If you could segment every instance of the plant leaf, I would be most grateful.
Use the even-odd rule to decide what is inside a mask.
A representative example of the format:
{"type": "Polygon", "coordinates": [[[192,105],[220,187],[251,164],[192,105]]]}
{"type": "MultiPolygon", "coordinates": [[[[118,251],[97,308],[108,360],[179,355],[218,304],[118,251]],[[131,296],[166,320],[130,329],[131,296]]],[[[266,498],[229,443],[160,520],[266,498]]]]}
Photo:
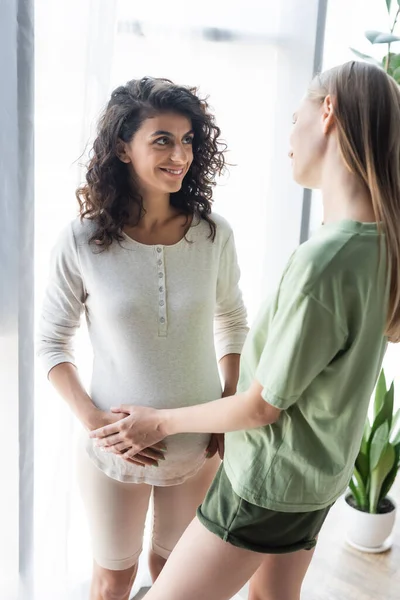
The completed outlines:
{"type": "Polygon", "coordinates": [[[358,470],[356,466],[353,473],[359,495],[360,508],[363,510],[367,510],[368,508],[368,499],[365,486],[362,478],[361,475],[358,470]]]}
{"type": "Polygon", "coordinates": [[[365,454],[367,455],[368,451],[368,444],[371,432],[371,426],[368,417],[367,417],[365,422],[363,435],[361,443],[360,453],[365,454]]]}
{"type": "Polygon", "coordinates": [[[386,54],[382,59],[382,63],[381,64],[382,68],[390,74],[390,71],[392,67],[392,66],[390,63],[388,68],[386,67],[387,63],[388,57],[386,54]]]}
{"type": "Polygon", "coordinates": [[[392,439],[390,440],[393,445],[396,446],[398,444],[400,444],[400,427],[392,439]]]}
{"type": "Polygon", "coordinates": [[[381,458],[381,457],[387,446],[389,438],[389,424],[386,420],[375,432],[371,441],[370,448],[370,470],[373,471],[377,466],[381,458]]]}
{"type": "Polygon", "coordinates": [[[400,54],[396,53],[390,53],[390,66],[391,66],[395,69],[399,67],[400,67],[400,54]]]}
{"type": "Polygon", "coordinates": [[[361,510],[361,499],[359,491],[353,480],[352,479],[349,483],[349,487],[352,493],[354,499],[359,509],[360,508],[361,510]]]}
{"type": "Polygon", "coordinates": [[[382,34],[376,37],[373,43],[375,44],[394,43],[400,41],[400,37],[390,33],[384,34],[383,32],[382,34]]]}
{"type": "Polygon", "coordinates": [[[400,430],[400,407],[396,412],[393,418],[391,427],[390,436],[396,435],[398,427],[400,430]]]}
{"type": "Polygon", "coordinates": [[[369,474],[370,468],[368,456],[366,453],[360,452],[359,453],[357,457],[355,465],[361,477],[364,484],[365,485],[367,485],[369,474]]]}
{"type": "Polygon", "coordinates": [[[385,414],[389,422],[389,428],[391,427],[393,419],[394,397],[394,382],[392,381],[391,385],[385,396],[383,408],[385,412],[385,414]]]}
{"type": "Polygon", "coordinates": [[[378,66],[381,66],[381,64],[378,60],[373,57],[360,52],[357,50],[351,47],[350,49],[355,55],[364,60],[368,62],[370,62],[378,66]]]}
{"type": "Polygon", "coordinates": [[[400,41],[400,37],[396,36],[391,33],[387,33],[374,30],[370,30],[365,32],[366,38],[373,44],[390,43],[400,41]]]}
{"type": "MultiPolygon", "coordinates": [[[[393,0],[386,0],[386,4],[388,13],[390,14],[391,6],[391,1],[393,0]]],[[[397,1],[400,2],[400,0],[397,1]]]]}
{"type": "Polygon", "coordinates": [[[383,405],[386,393],[387,393],[387,387],[385,375],[384,370],[382,369],[379,376],[376,386],[374,404],[374,418],[376,418],[383,405]]]}
{"type": "Polygon", "coordinates": [[[388,392],[386,392],[381,408],[374,421],[372,426],[371,433],[369,441],[369,450],[375,431],[387,420],[390,428],[393,416],[394,389],[393,381],[388,392]]]}
{"type": "Polygon", "coordinates": [[[391,444],[387,444],[385,451],[384,451],[376,468],[371,471],[371,485],[369,497],[369,512],[375,515],[378,505],[383,483],[393,468],[396,461],[396,452],[394,448],[391,444]]]}
{"type": "Polygon", "coordinates": [[[391,74],[391,75],[396,82],[399,83],[400,83],[400,67],[395,68],[391,74]]]}
{"type": "Polygon", "coordinates": [[[381,492],[380,491],[379,501],[383,500],[388,494],[396,478],[399,469],[400,453],[400,444],[395,447],[395,462],[391,470],[384,481],[382,485],[381,492]]]}

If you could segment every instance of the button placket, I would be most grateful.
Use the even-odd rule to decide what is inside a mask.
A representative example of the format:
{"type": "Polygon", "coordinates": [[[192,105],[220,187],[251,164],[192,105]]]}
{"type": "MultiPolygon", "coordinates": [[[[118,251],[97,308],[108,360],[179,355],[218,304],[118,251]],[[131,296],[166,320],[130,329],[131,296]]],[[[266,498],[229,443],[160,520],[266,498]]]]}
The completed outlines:
{"type": "Polygon", "coordinates": [[[156,246],[156,260],[158,280],[158,335],[161,337],[167,337],[167,317],[166,294],[165,271],[165,263],[164,248],[161,246],[156,246]]]}

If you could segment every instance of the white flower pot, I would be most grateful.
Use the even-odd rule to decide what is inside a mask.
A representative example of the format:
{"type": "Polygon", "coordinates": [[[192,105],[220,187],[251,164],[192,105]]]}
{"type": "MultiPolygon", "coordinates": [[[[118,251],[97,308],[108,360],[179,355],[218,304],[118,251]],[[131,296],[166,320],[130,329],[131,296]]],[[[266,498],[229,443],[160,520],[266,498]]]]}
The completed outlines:
{"type": "Polygon", "coordinates": [[[371,514],[360,511],[351,506],[347,501],[348,495],[344,501],[345,507],[347,540],[350,545],[362,551],[369,552],[382,552],[388,550],[391,546],[391,534],[394,526],[397,510],[396,505],[393,499],[389,498],[394,507],[393,511],[382,514],[371,514]]]}

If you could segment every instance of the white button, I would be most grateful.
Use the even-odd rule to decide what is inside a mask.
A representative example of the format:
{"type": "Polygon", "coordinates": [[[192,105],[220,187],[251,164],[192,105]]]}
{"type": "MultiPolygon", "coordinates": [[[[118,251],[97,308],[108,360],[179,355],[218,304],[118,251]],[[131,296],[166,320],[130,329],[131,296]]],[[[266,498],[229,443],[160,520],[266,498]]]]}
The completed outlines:
{"type": "Polygon", "coordinates": [[[161,324],[165,323],[165,318],[163,317],[160,318],[160,323],[163,323],[161,324]]]}
{"type": "Polygon", "coordinates": [[[162,265],[162,260],[158,260],[157,264],[160,266],[162,265]]]}
{"type": "Polygon", "coordinates": [[[159,303],[160,306],[164,306],[164,302],[162,299],[159,303]]]}
{"type": "Polygon", "coordinates": [[[163,273],[161,272],[160,271],[158,275],[160,279],[163,277],[163,273]]]}
{"type": "Polygon", "coordinates": [[[164,289],[161,285],[159,288],[159,291],[160,293],[164,291],[164,289]]]}
{"type": "Polygon", "coordinates": [[[162,249],[159,247],[157,247],[157,252],[160,253],[162,252],[162,249]]]}

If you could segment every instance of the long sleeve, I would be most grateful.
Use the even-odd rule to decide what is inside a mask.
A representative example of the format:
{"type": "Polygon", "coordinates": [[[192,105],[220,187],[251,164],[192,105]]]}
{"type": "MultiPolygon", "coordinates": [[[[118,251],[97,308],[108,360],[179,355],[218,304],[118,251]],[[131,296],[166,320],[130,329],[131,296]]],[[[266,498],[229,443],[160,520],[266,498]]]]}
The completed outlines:
{"type": "Polygon", "coordinates": [[[222,251],[220,261],[218,273],[216,309],[214,323],[216,352],[218,361],[228,354],[235,353],[240,354],[248,332],[247,319],[247,313],[243,301],[241,291],[239,287],[240,273],[237,258],[233,234],[231,233],[222,251]]]}
{"type": "Polygon", "coordinates": [[[75,363],[73,344],[73,339],[76,331],[80,324],[80,320],[84,307],[84,303],[86,295],[80,269],[76,242],[71,224],[61,235],[52,253],[48,285],[45,294],[39,324],[37,339],[37,356],[41,361],[47,373],[56,365],[63,362],[75,363]]]}

